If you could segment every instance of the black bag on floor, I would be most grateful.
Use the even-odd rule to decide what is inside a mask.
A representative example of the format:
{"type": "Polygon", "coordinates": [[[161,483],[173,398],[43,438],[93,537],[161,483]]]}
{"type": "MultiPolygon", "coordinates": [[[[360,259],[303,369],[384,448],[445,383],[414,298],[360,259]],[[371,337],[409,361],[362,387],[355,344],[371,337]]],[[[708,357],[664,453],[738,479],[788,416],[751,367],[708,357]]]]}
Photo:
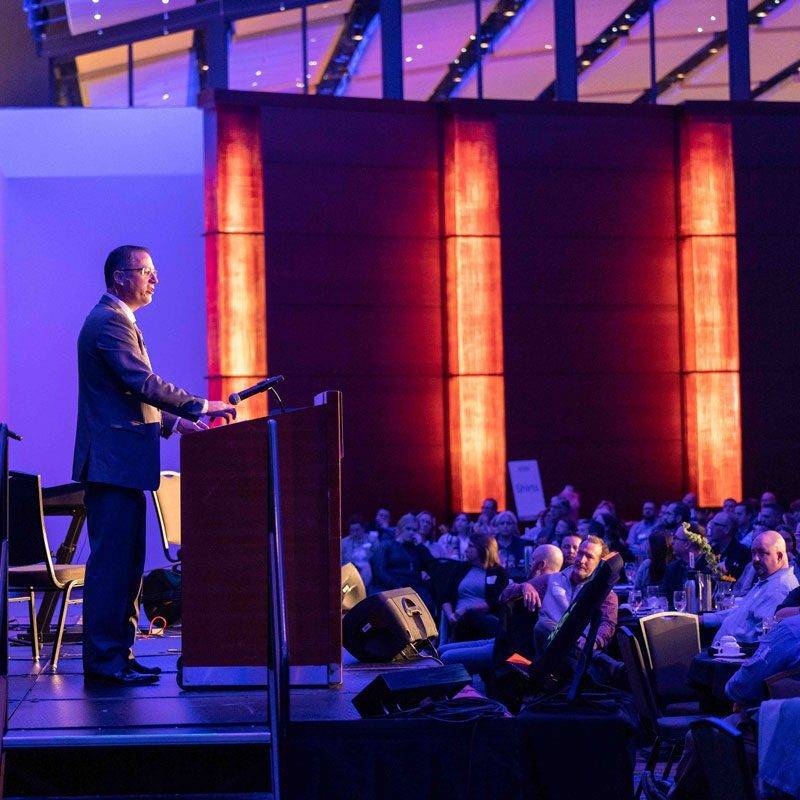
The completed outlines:
{"type": "Polygon", "coordinates": [[[181,575],[178,564],[169,568],[160,568],[152,570],[144,576],[142,588],[142,602],[147,618],[152,622],[157,616],[165,619],[168,627],[181,621],[181,575]]]}

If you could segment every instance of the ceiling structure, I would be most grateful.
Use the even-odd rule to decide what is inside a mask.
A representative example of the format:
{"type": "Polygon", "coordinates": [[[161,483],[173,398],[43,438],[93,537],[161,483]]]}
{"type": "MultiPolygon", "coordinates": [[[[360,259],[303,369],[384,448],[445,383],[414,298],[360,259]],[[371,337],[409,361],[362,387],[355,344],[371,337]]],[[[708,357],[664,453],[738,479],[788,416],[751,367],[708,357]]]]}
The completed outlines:
{"type": "MultiPolygon", "coordinates": [[[[303,30],[298,3],[287,3],[284,10],[234,21],[229,51],[229,86],[235,89],[303,93],[305,72],[312,93],[321,82],[333,59],[340,58],[341,36],[354,0],[334,0],[307,6],[306,63],[303,58],[303,30]]],[[[165,12],[165,35],[133,44],[133,105],[194,105],[198,83],[192,31],[169,32],[169,13],[196,5],[190,0],[68,0],[64,3],[70,33],[77,35],[165,12]]],[[[691,100],[716,100],[728,98],[727,47],[714,45],[726,30],[726,0],[660,0],[655,4],[656,76],[661,80],[699,53],[700,63],[660,92],[657,102],[671,104],[691,100]]],[[[493,37],[482,58],[483,97],[503,99],[535,99],[554,82],[555,68],[553,0],[517,0],[502,33],[493,37]]],[[[428,100],[477,30],[474,0],[403,0],[403,79],[406,99],[428,100]]],[[[767,0],[769,9],[750,26],[751,85],[758,100],[800,100],[800,74],[793,65],[800,60],[800,0],[767,0]],[[783,71],[782,79],[769,83],[783,71]]],[[[581,101],[641,102],[650,88],[649,16],[645,14],[591,62],[580,68],[578,94],[581,101]]],[[[75,60],[84,106],[128,106],[128,47],[121,46],[77,56],[75,60]]],[[[380,97],[382,92],[380,19],[376,15],[359,42],[347,55],[348,78],[337,92],[347,96],[380,97]]],[[[598,40],[631,4],[631,0],[576,0],[577,58],[584,46],[598,40]]],[[[478,89],[474,69],[453,86],[453,95],[475,98],[478,89]]],[[[497,0],[480,0],[483,21],[496,9],[497,0]]],[[[754,13],[764,5],[763,0],[749,0],[754,13]]]]}

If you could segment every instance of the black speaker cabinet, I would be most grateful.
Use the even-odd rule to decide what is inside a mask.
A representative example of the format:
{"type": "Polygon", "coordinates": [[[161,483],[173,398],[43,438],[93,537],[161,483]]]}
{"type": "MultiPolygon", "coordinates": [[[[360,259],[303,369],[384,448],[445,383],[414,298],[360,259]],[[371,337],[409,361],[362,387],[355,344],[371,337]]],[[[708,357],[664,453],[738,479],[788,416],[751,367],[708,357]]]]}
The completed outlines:
{"type": "Polygon", "coordinates": [[[462,664],[415,669],[400,669],[380,674],[353,698],[353,703],[362,718],[383,716],[416,707],[426,700],[434,701],[451,698],[470,682],[470,676],[462,664]]]}
{"type": "Polygon", "coordinates": [[[342,613],[346,613],[367,596],[366,589],[362,578],[357,568],[352,562],[348,562],[341,567],[341,581],[342,613]]]}
{"type": "Polygon", "coordinates": [[[409,657],[413,655],[415,646],[422,644],[439,633],[428,608],[418,595],[410,587],[382,592],[368,597],[357,604],[342,618],[344,647],[361,662],[386,663],[400,656],[409,657]]]}

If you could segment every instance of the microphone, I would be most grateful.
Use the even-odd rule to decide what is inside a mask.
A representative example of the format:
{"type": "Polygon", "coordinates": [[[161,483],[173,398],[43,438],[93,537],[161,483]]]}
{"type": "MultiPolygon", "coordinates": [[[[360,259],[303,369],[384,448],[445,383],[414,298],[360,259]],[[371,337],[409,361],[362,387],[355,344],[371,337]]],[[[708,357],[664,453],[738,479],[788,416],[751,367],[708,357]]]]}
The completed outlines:
{"type": "Polygon", "coordinates": [[[277,375],[265,379],[237,393],[230,394],[229,401],[232,405],[236,405],[241,401],[260,393],[266,391],[276,384],[284,380],[284,375],[277,375]]]}

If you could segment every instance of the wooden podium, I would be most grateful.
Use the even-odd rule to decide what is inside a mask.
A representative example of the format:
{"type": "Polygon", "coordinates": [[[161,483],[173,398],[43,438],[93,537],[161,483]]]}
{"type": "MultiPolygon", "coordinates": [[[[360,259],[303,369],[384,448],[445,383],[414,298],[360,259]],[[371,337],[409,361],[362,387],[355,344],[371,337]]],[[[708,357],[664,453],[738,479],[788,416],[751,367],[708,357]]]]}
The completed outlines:
{"type": "Polygon", "coordinates": [[[290,683],[322,685],[341,682],[341,598],[340,575],[342,422],[340,392],[327,392],[315,398],[315,406],[221,427],[183,437],[181,444],[181,513],[183,584],[181,685],[191,687],[266,685],[274,657],[270,642],[276,624],[269,611],[276,581],[271,580],[270,560],[276,548],[282,551],[290,683]]]}

